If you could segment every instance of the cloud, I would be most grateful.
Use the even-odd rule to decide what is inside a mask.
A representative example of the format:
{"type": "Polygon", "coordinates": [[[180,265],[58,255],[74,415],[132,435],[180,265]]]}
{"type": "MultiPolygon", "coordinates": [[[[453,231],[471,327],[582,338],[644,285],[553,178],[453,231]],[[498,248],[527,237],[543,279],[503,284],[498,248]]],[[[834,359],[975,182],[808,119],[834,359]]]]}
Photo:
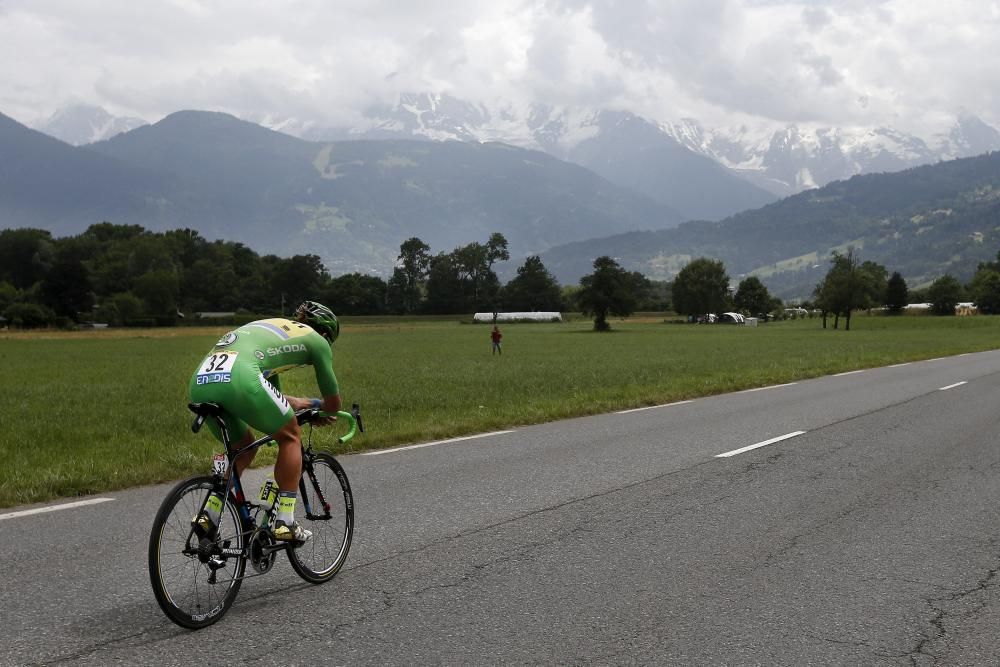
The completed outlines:
{"type": "Polygon", "coordinates": [[[416,0],[404,3],[393,0],[296,0],[280,3],[246,0],[177,0],[136,3],[129,0],[0,0],[0,111],[32,122],[73,99],[153,120],[181,108],[218,109],[245,115],[293,116],[331,124],[354,122],[370,104],[392,102],[401,92],[445,92],[472,102],[627,108],[664,121],[690,115],[714,123],[759,121],[840,125],[893,124],[903,129],[928,127],[963,106],[1000,125],[1000,63],[993,56],[1000,13],[998,2],[909,0],[629,0],[416,0]]]}

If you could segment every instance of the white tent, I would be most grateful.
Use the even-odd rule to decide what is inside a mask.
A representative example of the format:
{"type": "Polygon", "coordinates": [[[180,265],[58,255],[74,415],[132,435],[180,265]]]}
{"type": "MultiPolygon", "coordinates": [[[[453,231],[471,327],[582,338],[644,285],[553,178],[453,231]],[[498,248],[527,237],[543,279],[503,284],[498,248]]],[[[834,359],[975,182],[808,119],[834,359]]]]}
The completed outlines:
{"type": "Polygon", "coordinates": [[[558,321],[562,321],[561,312],[539,311],[533,312],[499,312],[495,314],[491,312],[479,313],[475,313],[474,317],[474,321],[479,322],[494,322],[494,314],[497,322],[510,321],[540,321],[545,322],[558,321]]]}

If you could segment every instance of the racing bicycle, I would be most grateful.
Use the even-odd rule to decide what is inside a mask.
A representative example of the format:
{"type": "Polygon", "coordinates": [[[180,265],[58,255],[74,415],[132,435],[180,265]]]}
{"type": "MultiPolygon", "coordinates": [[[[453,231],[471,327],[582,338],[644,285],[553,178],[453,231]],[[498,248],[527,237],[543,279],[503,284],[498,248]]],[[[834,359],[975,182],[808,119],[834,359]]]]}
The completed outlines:
{"type": "MultiPolygon", "coordinates": [[[[313,535],[307,543],[274,541],[269,528],[276,516],[277,506],[245,492],[234,463],[240,455],[275,442],[267,435],[235,451],[217,403],[193,403],[188,406],[196,414],[191,430],[197,433],[207,419],[213,419],[220,429],[225,451],[214,456],[212,475],[199,475],[179,482],[167,495],[156,514],[149,539],[148,562],[151,584],[158,604],[170,620],[185,628],[198,629],[214,624],[230,609],[245,578],[269,573],[279,552],[284,550],[294,571],[306,581],[319,585],[332,579],[343,566],[350,548],[354,524],[354,507],[349,481],[341,465],[330,453],[312,450],[312,427],[303,433],[302,477],[299,482],[299,497],[304,516],[298,519],[313,535]],[[226,499],[217,527],[205,537],[195,530],[193,519],[203,511],[212,491],[226,499]]],[[[349,431],[337,440],[343,444],[364,430],[359,405],[353,404],[351,412],[341,411],[336,415],[348,422],[349,431]]],[[[311,424],[327,414],[315,408],[295,412],[299,425],[311,424]]],[[[267,487],[261,495],[269,496],[272,490],[267,487]]]]}

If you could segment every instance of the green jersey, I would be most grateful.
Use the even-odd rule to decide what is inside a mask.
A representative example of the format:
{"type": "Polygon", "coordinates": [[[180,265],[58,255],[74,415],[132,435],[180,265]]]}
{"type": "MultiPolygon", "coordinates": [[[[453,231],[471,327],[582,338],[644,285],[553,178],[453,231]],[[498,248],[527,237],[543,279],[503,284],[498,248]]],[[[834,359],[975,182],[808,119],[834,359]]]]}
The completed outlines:
{"type": "Polygon", "coordinates": [[[291,418],[291,409],[281,392],[277,375],[285,371],[306,365],[313,366],[320,391],[324,397],[339,394],[339,387],[332,366],[332,351],[328,341],[306,324],[281,318],[273,318],[248,323],[224,335],[199,365],[189,382],[189,397],[194,402],[213,402],[222,405],[225,413],[224,418],[233,438],[240,437],[248,425],[270,434],[275,432],[291,418]]]}

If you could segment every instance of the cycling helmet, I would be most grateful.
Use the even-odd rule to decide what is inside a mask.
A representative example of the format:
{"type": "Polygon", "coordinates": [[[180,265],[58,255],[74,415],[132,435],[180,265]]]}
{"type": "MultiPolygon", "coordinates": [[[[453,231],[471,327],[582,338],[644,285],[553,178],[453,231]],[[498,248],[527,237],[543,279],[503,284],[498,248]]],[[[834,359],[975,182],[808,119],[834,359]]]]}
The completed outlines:
{"type": "Polygon", "coordinates": [[[298,321],[307,324],[325,338],[332,345],[339,335],[340,328],[336,315],[327,307],[317,302],[311,301],[305,301],[295,310],[295,316],[298,321]]]}

